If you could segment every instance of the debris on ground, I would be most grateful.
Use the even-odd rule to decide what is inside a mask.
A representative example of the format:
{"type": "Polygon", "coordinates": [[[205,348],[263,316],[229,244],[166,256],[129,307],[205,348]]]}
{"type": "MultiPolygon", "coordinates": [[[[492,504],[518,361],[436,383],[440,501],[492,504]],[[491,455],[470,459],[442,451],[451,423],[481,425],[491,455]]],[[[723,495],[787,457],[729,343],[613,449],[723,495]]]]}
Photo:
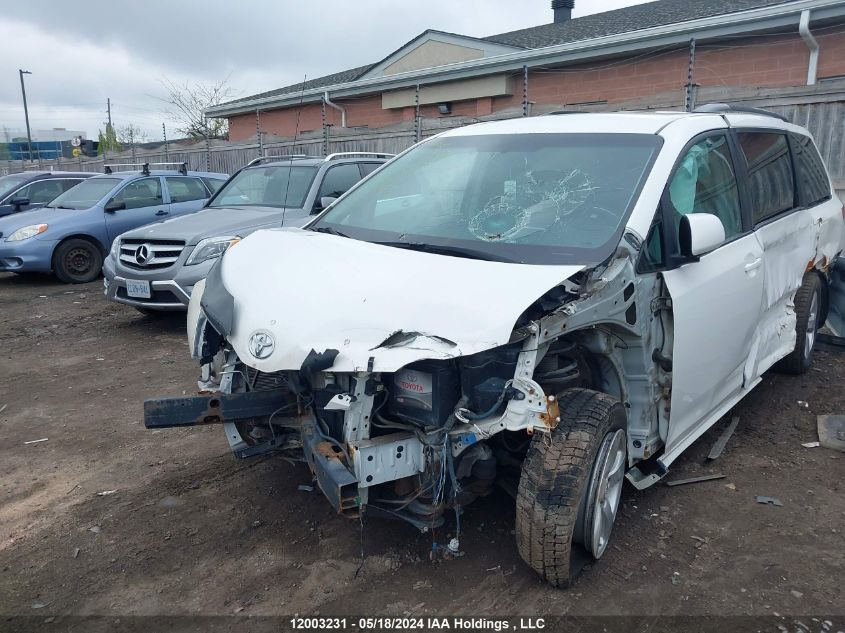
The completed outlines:
{"type": "Polygon", "coordinates": [[[0,414],[6,409],[8,405],[6,404],[2,404],[4,405],[0,406],[0,414]]]}
{"type": "Polygon", "coordinates": [[[111,495],[117,492],[118,490],[116,489],[112,489],[114,490],[106,490],[99,492],[96,493],[96,495],[102,497],[111,495]]]}
{"type": "Polygon", "coordinates": [[[78,558],[78,556],[80,552],[80,548],[78,547],[77,547],[74,549],[73,556],[74,559],[78,558]]]}
{"type": "Polygon", "coordinates": [[[314,491],[314,487],[310,485],[301,484],[297,487],[299,491],[312,492],[314,491]]]}
{"type": "Polygon", "coordinates": [[[413,588],[415,590],[428,589],[432,589],[432,583],[427,579],[421,580],[414,583],[413,588]]]}
{"type": "Polygon", "coordinates": [[[34,444],[48,441],[48,438],[41,438],[41,439],[26,441],[25,440],[24,445],[34,444]]]}
{"type": "Polygon", "coordinates": [[[845,452],[845,415],[819,415],[817,418],[817,428],[821,447],[845,452]]]}
{"type": "Polygon", "coordinates": [[[724,474],[714,474],[710,475],[707,475],[685,479],[675,480],[670,482],[666,482],[666,486],[675,486],[721,479],[725,478],[727,476],[724,474]]]}
{"type": "Polygon", "coordinates": [[[90,531],[95,534],[99,534],[101,530],[100,526],[96,525],[93,526],[89,528],[89,532],[90,531]]]}
{"type": "Polygon", "coordinates": [[[820,442],[818,441],[815,441],[811,442],[801,443],[802,447],[807,448],[815,448],[820,446],[820,442]]]}
{"type": "Polygon", "coordinates": [[[758,495],[756,498],[756,502],[760,504],[767,504],[781,507],[784,505],[781,501],[776,498],[772,497],[758,495]]]}
{"type": "Polygon", "coordinates": [[[808,402],[799,400],[800,401],[797,401],[798,406],[805,409],[809,409],[809,404],[808,402]]]}
{"type": "Polygon", "coordinates": [[[733,483],[729,483],[725,485],[725,489],[726,488],[732,491],[736,491],[737,489],[736,485],[733,483]]]}
{"type": "Polygon", "coordinates": [[[723,432],[714,444],[710,452],[707,457],[708,460],[715,460],[721,455],[727,443],[737,427],[740,419],[739,416],[734,416],[728,426],[723,432]]]}

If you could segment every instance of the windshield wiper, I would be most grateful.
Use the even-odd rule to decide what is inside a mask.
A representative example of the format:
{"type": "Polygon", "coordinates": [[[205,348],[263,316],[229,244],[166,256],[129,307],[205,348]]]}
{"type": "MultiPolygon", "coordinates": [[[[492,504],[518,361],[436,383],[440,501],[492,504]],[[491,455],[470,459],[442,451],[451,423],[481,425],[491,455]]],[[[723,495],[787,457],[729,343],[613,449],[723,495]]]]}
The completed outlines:
{"type": "Polygon", "coordinates": [[[437,245],[419,242],[391,241],[387,242],[374,242],[374,243],[387,246],[423,252],[448,255],[478,260],[511,263],[517,263],[515,260],[487,252],[474,249],[457,246],[445,245],[437,245]]]}
{"type": "Polygon", "coordinates": [[[315,232],[325,233],[346,238],[350,237],[349,236],[329,226],[322,226],[310,229],[315,232]]]}
{"type": "Polygon", "coordinates": [[[68,207],[59,205],[57,206],[48,206],[47,208],[61,209],[70,210],[77,210],[76,208],[68,207]]]}

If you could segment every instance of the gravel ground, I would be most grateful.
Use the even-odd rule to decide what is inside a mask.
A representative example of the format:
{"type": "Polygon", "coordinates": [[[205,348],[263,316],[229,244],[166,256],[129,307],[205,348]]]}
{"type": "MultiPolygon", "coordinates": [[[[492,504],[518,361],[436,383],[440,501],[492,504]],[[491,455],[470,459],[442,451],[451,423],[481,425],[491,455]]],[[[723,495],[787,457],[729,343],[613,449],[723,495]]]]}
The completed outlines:
{"type": "Polygon", "coordinates": [[[373,519],[361,523],[336,516],[322,496],[297,489],[311,480],[306,468],[270,456],[239,462],[232,457],[220,427],[147,431],[142,422],[143,399],[193,393],[197,368],[188,356],[183,314],[151,319],[103,298],[100,283],[67,287],[47,277],[0,275],[0,456],[0,629],[44,624],[39,630],[75,630],[73,616],[97,615],[132,623],[134,615],[333,615],[672,616],[788,616],[783,623],[791,632],[799,615],[812,631],[845,629],[845,494],[845,453],[800,445],[816,439],[815,415],[845,412],[843,355],[819,351],[812,371],[800,378],[768,374],[759,387],[677,461],[669,479],[723,472],[725,479],[678,487],[657,486],[642,492],[626,487],[611,549],[566,592],[549,588],[519,559],[513,534],[514,502],[500,491],[468,507],[462,520],[464,557],[447,562],[429,562],[432,534],[421,534],[406,524],[373,519]],[[732,414],[741,420],[722,457],[709,464],[704,458],[732,414]],[[756,494],[779,498],[783,507],[755,503],[756,494]],[[833,617],[833,628],[810,615],[833,617]]]}

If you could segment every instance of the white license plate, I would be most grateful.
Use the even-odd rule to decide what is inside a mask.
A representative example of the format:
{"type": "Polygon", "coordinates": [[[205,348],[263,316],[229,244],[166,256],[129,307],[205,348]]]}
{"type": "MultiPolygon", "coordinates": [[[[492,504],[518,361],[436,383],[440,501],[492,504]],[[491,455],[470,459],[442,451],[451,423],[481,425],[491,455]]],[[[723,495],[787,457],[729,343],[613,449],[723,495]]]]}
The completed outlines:
{"type": "Polygon", "coordinates": [[[143,298],[150,299],[151,297],[150,281],[142,280],[127,280],[126,282],[127,296],[134,298],[143,298]]]}

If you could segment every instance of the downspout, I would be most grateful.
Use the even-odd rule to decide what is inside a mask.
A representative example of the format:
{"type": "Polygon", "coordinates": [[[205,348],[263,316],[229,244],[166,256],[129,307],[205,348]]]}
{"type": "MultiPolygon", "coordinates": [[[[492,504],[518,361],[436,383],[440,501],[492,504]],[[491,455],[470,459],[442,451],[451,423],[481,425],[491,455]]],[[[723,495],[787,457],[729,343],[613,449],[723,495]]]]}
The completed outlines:
{"type": "Polygon", "coordinates": [[[328,90],[324,94],[324,102],[329,106],[341,112],[341,127],[346,129],[346,109],[330,100],[328,90]]]}
{"type": "Polygon", "coordinates": [[[802,11],[799,26],[799,32],[810,52],[810,57],[808,70],[807,85],[816,85],[819,53],[820,48],[818,42],[810,30],[810,23],[811,11],[807,9],[802,11]]]}

